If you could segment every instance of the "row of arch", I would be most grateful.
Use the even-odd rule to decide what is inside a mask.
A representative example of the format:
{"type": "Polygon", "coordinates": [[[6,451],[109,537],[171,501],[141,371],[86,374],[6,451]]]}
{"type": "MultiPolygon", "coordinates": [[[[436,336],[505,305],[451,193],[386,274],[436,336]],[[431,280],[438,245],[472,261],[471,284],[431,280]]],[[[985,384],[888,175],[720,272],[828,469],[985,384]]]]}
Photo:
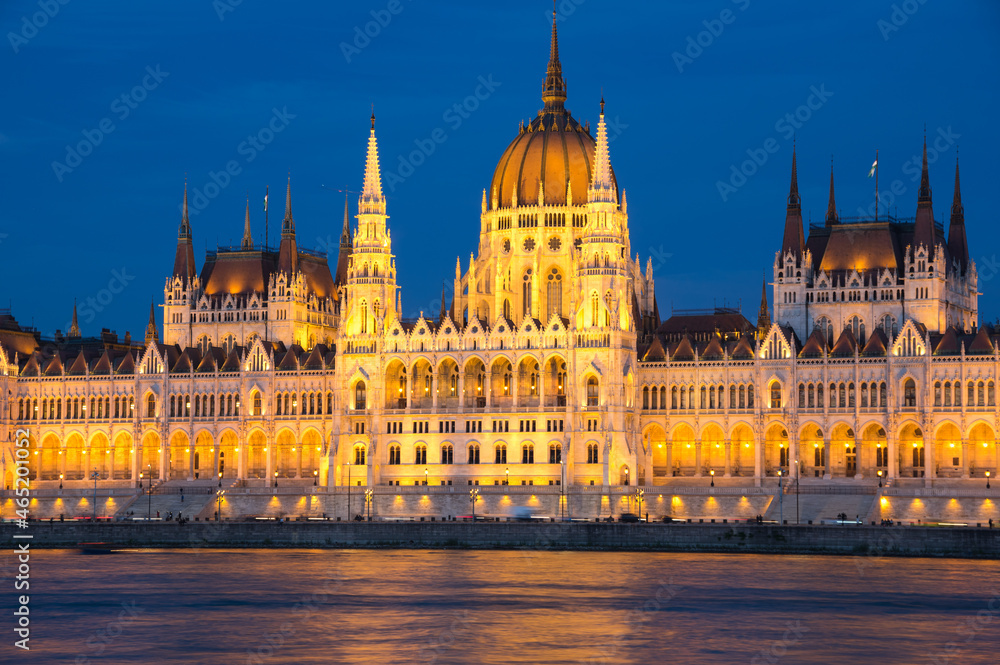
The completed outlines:
{"type": "Polygon", "coordinates": [[[134,410],[134,398],[130,396],[91,396],[89,400],[85,397],[73,397],[61,398],[51,397],[18,399],[18,421],[37,420],[60,420],[64,418],[68,420],[87,419],[88,403],[90,419],[129,418],[134,410]]]}
{"type": "MultiPolygon", "coordinates": [[[[971,381],[966,382],[967,391],[965,405],[971,407],[996,406],[996,397],[994,381],[971,381]]],[[[934,386],[934,406],[938,407],[945,406],[962,406],[963,400],[962,381],[935,381],[934,386]]]]}
{"type": "MultiPolygon", "coordinates": [[[[686,385],[671,385],[669,408],[675,410],[692,410],[697,407],[704,410],[724,409],[727,391],[723,384],[714,385],[702,384],[696,394],[696,387],[692,384],[686,385]]],[[[754,385],[750,383],[736,383],[728,385],[728,409],[746,409],[754,407],[754,385]]],[[[667,410],[667,386],[644,386],[642,390],[642,410],[667,410]]]]}

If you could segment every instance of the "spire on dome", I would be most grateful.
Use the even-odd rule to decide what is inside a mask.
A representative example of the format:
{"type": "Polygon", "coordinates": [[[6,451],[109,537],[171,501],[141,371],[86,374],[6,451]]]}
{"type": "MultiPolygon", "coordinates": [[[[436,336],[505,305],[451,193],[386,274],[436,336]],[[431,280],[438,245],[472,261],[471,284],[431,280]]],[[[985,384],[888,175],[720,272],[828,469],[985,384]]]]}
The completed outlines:
{"type": "Polygon", "coordinates": [[[553,10],[552,29],[549,60],[542,98],[545,105],[545,110],[552,111],[564,111],[563,105],[567,97],[567,90],[560,63],[558,47],[557,20],[557,13],[553,2],[553,10]]]}
{"type": "Polygon", "coordinates": [[[158,331],[155,318],[155,307],[153,299],[151,297],[151,303],[150,307],[149,320],[146,328],[145,341],[147,345],[151,342],[155,342],[159,340],[158,335],[158,331]]]}
{"type": "Polygon", "coordinates": [[[295,232],[294,219],[293,221],[290,187],[290,176],[289,174],[286,192],[286,199],[285,214],[282,225],[282,236],[290,235],[294,236],[295,232]]]}
{"type": "Polygon", "coordinates": [[[921,180],[918,197],[918,202],[931,202],[931,189],[929,183],[929,177],[927,151],[926,140],[926,134],[924,137],[922,163],[921,180]]]}
{"type": "Polygon", "coordinates": [[[77,306],[76,299],[74,299],[72,318],[71,325],[68,332],[67,336],[71,338],[77,338],[81,337],[80,329],[78,323],[77,306]]]}
{"type": "Polygon", "coordinates": [[[958,159],[956,159],[955,185],[948,239],[948,249],[952,260],[959,262],[959,269],[964,273],[969,264],[968,248],[964,222],[964,210],[961,200],[958,159]]]}
{"type": "Polygon", "coordinates": [[[839,221],[836,210],[834,190],[834,179],[832,159],[831,160],[830,191],[829,196],[828,207],[826,215],[826,225],[828,226],[839,223],[839,221]]]}
{"type": "Polygon", "coordinates": [[[385,199],[383,195],[379,163],[377,140],[375,133],[375,116],[373,111],[371,118],[371,127],[367,151],[364,183],[359,203],[359,214],[385,214],[386,210],[385,199]]]}
{"type": "Polygon", "coordinates": [[[602,96],[600,117],[597,132],[592,180],[588,192],[588,203],[617,203],[617,189],[611,165],[604,111],[604,101],[602,96]]]}
{"type": "Polygon", "coordinates": [[[245,218],[245,222],[241,247],[242,250],[253,250],[253,243],[250,226],[249,201],[249,197],[247,200],[245,218]]]}
{"type": "Polygon", "coordinates": [[[801,209],[801,203],[798,191],[797,180],[797,159],[796,150],[793,144],[793,151],[792,168],[790,189],[786,211],[786,219],[781,256],[783,261],[785,255],[791,252],[798,258],[803,256],[805,249],[805,237],[801,209]]]}

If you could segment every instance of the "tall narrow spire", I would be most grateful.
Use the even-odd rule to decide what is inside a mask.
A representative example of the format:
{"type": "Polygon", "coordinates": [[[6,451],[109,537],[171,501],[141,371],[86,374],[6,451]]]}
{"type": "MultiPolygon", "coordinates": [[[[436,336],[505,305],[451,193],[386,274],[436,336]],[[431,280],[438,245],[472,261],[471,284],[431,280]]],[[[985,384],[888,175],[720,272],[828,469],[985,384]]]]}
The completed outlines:
{"type": "Polygon", "coordinates": [[[757,329],[758,339],[767,334],[771,325],[771,319],[769,311],[769,307],[766,288],[767,287],[766,274],[763,279],[762,288],[762,294],[760,307],[758,315],[757,329]]]}
{"type": "Polygon", "coordinates": [[[958,262],[960,271],[964,273],[969,264],[968,248],[964,222],[964,210],[961,200],[958,159],[956,158],[955,184],[948,238],[948,248],[951,259],[958,262]]]}
{"type": "Polygon", "coordinates": [[[349,202],[348,200],[349,194],[345,189],[345,198],[342,229],[342,232],[340,240],[341,245],[351,245],[349,217],[349,202]]]}
{"type": "Polygon", "coordinates": [[[359,204],[359,214],[385,214],[387,209],[382,189],[377,142],[375,131],[375,116],[373,111],[371,118],[371,127],[367,151],[365,177],[359,204]]]}
{"type": "Polygon", "coordinates": [[[349,265],[352,248],[352,242],[350,234],[349,217],[349,209],[348,198],[349,194],[345,189],[345,200],[342,232],[340,240],[339,254],[336,268],[335,283],[338,285],[347,284],[349,265]]]}
{"type": "Polygon", "coordinates": [[[602,97],[600,117],[597,132],[597,137],[593,167],[592,181],[588,193],[588,203],[617,203],[617,188],[611,164],[604,110],[605,103],[602,97]]]}
{"type": "Polygon", "coordinates": [[[782,260],[791,251],[798,261],[805,252],[805,237],[801,209],[801,203],[798,190],[797,179],[797,159],[796,150],[793,145],[793,152],[791,182],[786,211],[786,218],[781,256],[782,260]]]}
{"type": "Polygon", "coordinates": [[[286,192],[286,200],[285,213],[282,225],[282,236],[290,234],[294,236],[295,232],[294,219],[293,221],[290,187],[290,176],[289,174],[286,192]]]}
{"type": "Polygon", "coordinates": [[[837,215],[834,190],[834,179],[832,159],[831,161],[830,188],[828,206],[825,222],[827,226],[839,223],[839,220],[837,215]]]}
{"type": "Polygon", "coordinates": [[[551,33],[550,56],[542,98],[545,105],[545,110],[552,111],[563,111],[567,95],[566,83],[563,77],[558,47],[557,20],[557,13],[553,4],[552,35],[551,33]]]}
{"type": "Polygon", "coordinates": [[[443,322],[447,315],[446,298],[446,294],[445,283],[442,283],[442,289],[440,309],[439,320],[443,322]]]}
{"type": "Polygon", "coordinates": [[[933,217],[931,188],[929,184],[929,176],[926,141],[926,136],[924,136],[921,182],[918,194],[918,205],[915,222],[913,243],[914,249],[924,246],[927,250],[927,258],[933,261],[936,245],[938,240],[933,217]]]}
{"type": "Polygon", "coordinates": [[[68,332],[68,337],[75,338],[81,337],[80,329],[78,324],[77,305],[76,299],[74,299],[74,303],[73,308],[71,325],[68,332]]]}
{"type": "Polygon", "coordinates": [[[193,237],[188,214],[187,182],[185,183],[182,211],[182,219],[178,235],[178,242],[176,250],[173,276],[180,278],[185,285],[196,275],[193,247],[193,237]]]}
{"type": "Polygon", "coordinates": [[[155,306],[154,301],[151,297],[150,313],[145,335],[145,342],[147,345],[151,342],[159,341],[158,334],[158,330],[155,318],[155,306]]]}
{"type": "Polygon", "coordinates": [[[293,275],[298,271],[298,255],[295,228],[292,212],[290,188],[290,175],[289,177],[286,192],[286,204],[279,249],[278,268],[280,272],[293,275]]]}
{"type": "Polygon", "coordinates": [[[253,243],[250,225],[249,202],[249,198],[247,198],[244,229],[241,245],[241,249],[246,250],[253,250],[253,243]]]}

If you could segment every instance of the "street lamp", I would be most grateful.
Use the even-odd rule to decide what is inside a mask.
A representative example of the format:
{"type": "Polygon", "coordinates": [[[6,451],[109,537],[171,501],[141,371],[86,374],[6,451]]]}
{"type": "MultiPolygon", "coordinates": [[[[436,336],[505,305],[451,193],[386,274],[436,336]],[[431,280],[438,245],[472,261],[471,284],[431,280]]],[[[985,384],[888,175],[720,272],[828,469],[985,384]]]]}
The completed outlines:
{"type": "Polygon", "coordinates": [[[371,522],[371,510],[373,498],[373,488],[368,488],[365,492],[366,501],[367,509],[367,521],[371,522]]]}
{"type": "Polygon", "coordinates": [[[351,464],[349,460],[347,462],[348,477],[348,481],[347,502],[347,520],[350,521],[351,520],[350,511],[351,483],[351,464]]]}
{"type": "Polygon", "coordinates": [[[782,482],[783,478],[782,470],[780,469],[778,470],[779,484],[779,525],[783,525],[783,486],[782,482]]]}
{"type": "Polygon", "coordinates": [[[566,462],[564,458],[561,461],[561,519],[565,522],[566,496],[565,490],[566,482],[566,462]]]}
{"type": "Polygon", "coordinates": [[[218,479],[219,479],[218,483],[218,487],[221,488],[222,486],[222,479],[223,473],[220,471],[218,474],[218,479]]]}
{"type": "Polygon", "coordinates": [[[63,479],[64,475],[60,473],[59,477],[60,481],[59,488],[60,490],[63,489],[63,479]]]}
{"type": "Polygon", "coordinates": [[[221,501],[225,490],[219,489],[217,492],[217,497],[218,505],[216,519],[217,517],[217,522],[221,521],[221,501]]]}
{"type": "Polygon", "coordinates": [[[636,488],[636,495],[638,510],[638,514],[641,519],[642,513],[642,502],[644,495],[644,491],[640,488],[636,488]]]}
{"type": "Polygon", "coordinates": [[[710,472],[711,479],[710,486],[714,488],[714,480],[715,472],[713,468],[710,472]]]}
{"type": "Polygon", "coordinates": [[[986,488],[990,490],[990,482],[989,480],[990,476],[990,472],[988,469],[985,473],[987,481],[986,488]]]}
{"type": "Polygon", "coordinates": [[[151,500],[152,484],[151,463],[147,463],[148,470],[147,483],[148,487],[147,512],[147,522],[150,521],[151,515],[151,500]]]}
{"type": "MultiPolygon", "coordinates": [[[[880,489],[883,486],[882,483],[882,471],[881,469],[877,471],[878,481],[878,485],[880,489]]],[[[987,474],[988,476],[988,471],[987,474]]]]}
{"type": "Polygon", "coordinates": [[[504,484],[505,486],[509,485],[509,467],[505,469],[505,479],[504,484]]]}
{"type": "Polygon", "coordinates": [[[475,522],[475,511],[476,503],[479,493],[479,489],[471,489],[470,492],[470,497],[472,505],[472,514],[473,522],[475,522]]]}
{"type": "Polygon", "coordinates": [[[428,476],[429,472],[428,468],[425,467],[425,480],[424,485],[427,486],[428,484],[428,476]]]}
{"type": "Polygon", "coordinates": [[[274,471],[274,488],[277,488],[278,486],[277,478],[278,476],[278,472],[276,471],[274,471]]]}
{"type": "Polygon", "coordinates": [[[93,521],[97,522],[96,521],[97,495],[97,481],[100,477],[100,473],[95,469],[91,474],[91,479],[94,480],[94,494],[93,517],[93,521]]]}
{"type": "Polygon", "coordinates": [[[317,486],[318,476],[318,470],[314,470],[314,479],[313,486],[317,486]]]}

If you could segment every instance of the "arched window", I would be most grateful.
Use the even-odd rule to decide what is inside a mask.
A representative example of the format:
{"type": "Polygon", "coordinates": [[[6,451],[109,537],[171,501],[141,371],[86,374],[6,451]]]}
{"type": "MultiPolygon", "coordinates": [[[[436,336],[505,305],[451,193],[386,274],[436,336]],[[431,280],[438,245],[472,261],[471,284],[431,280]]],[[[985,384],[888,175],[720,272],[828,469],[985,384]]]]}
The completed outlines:
{"type": "Polygon", "coordinates": [[[748,385],[747,394],[747,408],[754,408],[754,386],[752,385],[748,385]]]}
{"type": "Polygon", "coordinates": [[[441,447],[441,464],[454,464],[454,450],[452,445],[446,444],[441,447]]]}
{"type": "Polygon", "coordinates": [[[507,464],[507,449],[506,445],[502,444],[495,445],[495,464],[507,464]]]}
{"type": "Polygon", "coordinates": [[[354,464],[360,466],[366,464],[366,447],[362,444],[357,444],[354,449],[354,464]]]}
{"type": "Polygon", "coordinates": [[[480,446],[477,444],[470,444],[468,448],[468,464],[480,464],[480,446]]]}
{"type": "Polygon", "coordinates": [[[415,447],[415,464],[427,464],[427,450],[426,445],[420,444],[415,447]]]}
{"type": "Polygon", "coordinates": [[[671,391],[671,408],[675,410],[679,408],[678,395],[678,390],[677,386],[672,386],[671,391]]]}
{"type": "Polygon", "coordinates": [[[524,316],[532,316],[532,269],[530,268],[525,271],[523,279],[522,292],[523,312],[524,316]]]}
{"type": "Polygon", "coordinates": [[[599,313],[600,309],[599,302],[599,298],[597,294],[593,293],[591,297],[591,325],[595,327],[599,325],[599,313]]]}
{"type": "Polygon", "coordinates": [[[904,407],[916,407],[916,386],[913,379],[907,379],[904,384],[904,407]]]}
{"type": "Polygon", "coordinates": [[[256,415],[258,416],[262,414],[262,400],[261,395],[259,391],[254,391],[252,395],[252,411],[250,415],[256,415]]]}
{"type": "Polygon", "coordinates": [[[643,387],[642,394],[642,410],[649,410],[649,387],[643,387]]]}
{"type": "Polygon", "coordinates": [[[522,447],[522,464],[534,464],[534,453],[532,444],[524,444],[522,447]]]}
{"type": "Polygon", "coordinates": [[[156,402],[155,397],[151,392],[147,398],[147,418],[154,418],[156,415],[156,402]]]}
{"type": "Polygon", "coordinates": [[[942,398],[942,386],[940,381],[934,383],[934,407],[940,407],[943,405],[942,398]]]}
{"type": "Polygon", "coordinates": [[[198,347],[203,357],[208,351],[211,346],[211,338],[206,335],[202,335],[198,340],[198,347]]]}
{"type": "Polygon", "coordinates": [[[594,443],[589,443],[587,449],[587,464],[599,464],[598,444],[594,443]]]}
{"type": "Polygon", "coordinates": [[[399,445],[392,445],[389,449],[389,465],[399,465],[401,456],[401,450],[399,445]]]}
{"type": "Polygon", "coordinates": [[[554,315],[560,315],[562,311],[562,277],[557,268],[553,268],[547,277],[547,295],[546,293],[547,306],[546,321],[554,315]]]}
{"type": "Polygon", "coordinates": [[[599,397],[599,386],[596,377],[591,376],[588,380],[587,385],[587,406],[597,406],[599,397]]]}
{"type": "Polygon", "coordinates": [[[561,446],[553,443],[549,447],[549,464],[557,464],[561,463],[561,446]]]}
{"type": "Polygon", "coordinates": [[[773,381],[770,386],[770,400],[772,409],[777,409],[781,408],[781,384],[777,381],[773,381]]]}
{"type": "Polygon", "coordinates": [[[798,389],[798,409],[806,408],[806,391],[804,383],[800,383],[798,389]]]}
{"type": "Polygon", "coordinates": [[[816,328],[820,330],[824,335],[827,341],[827,346],[831,347],[834,342],[833,335],[834,337],[834,330],[832,322],[828,317],[820,317],[816,323],[816,328]]]}
{"type": "Polygon", "coordinates": [[[660,394],[660,398],[659,407],[661,409],[667,409],[667,400],[666,387],[662,385],[659,390],[660,394]]]}
{"type": "Polygon", "coordinates": [[[366,409],[366,385],[364,381],[358,381],[355,388],[355,410],[362,410],[366,409]]]}

